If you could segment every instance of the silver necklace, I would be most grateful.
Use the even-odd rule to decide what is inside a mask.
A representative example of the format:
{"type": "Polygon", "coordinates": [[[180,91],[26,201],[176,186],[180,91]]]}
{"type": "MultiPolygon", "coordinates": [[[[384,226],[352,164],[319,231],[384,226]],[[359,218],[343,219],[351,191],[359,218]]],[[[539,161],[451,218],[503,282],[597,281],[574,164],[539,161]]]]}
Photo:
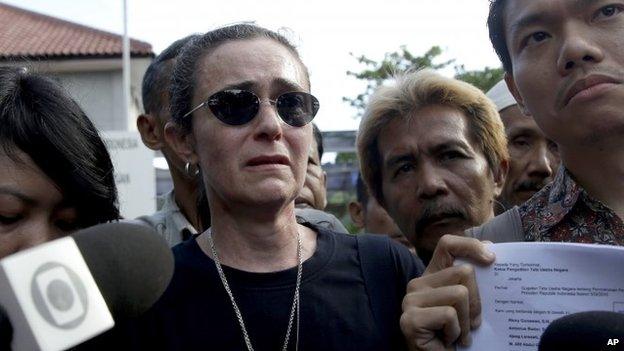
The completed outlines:
{"type": "MultiPolygon", "coordinates": [[[[294,296],[287,329],[283,346],[281,351],[286,351],[288,344],[296,311],[296,337],[295,350],[298,350],[299,332],[299,321],[300,303],[299,296],[302,273],[302,244],[300,234],[301,233],[297,232],[297,242],[298,240],[297,254],[298,262],[296,283],[294,296]]],[[[247,332],[241,312],[237,305],[222,268],[212,237],[211,229],[208,229],[207,235],[207,239],[210,245],[216,267],[223,285],[229,297],[240,326],[246,346],[248,351],[252,351],[254,350],[247,332]]]]}

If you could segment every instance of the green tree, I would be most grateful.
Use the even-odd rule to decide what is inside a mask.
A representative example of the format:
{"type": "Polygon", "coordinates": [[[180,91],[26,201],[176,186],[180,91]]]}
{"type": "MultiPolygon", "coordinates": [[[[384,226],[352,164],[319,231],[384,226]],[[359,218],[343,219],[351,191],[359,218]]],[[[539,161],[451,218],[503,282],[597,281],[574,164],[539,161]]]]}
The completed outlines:
{"type": "MultiPolygon", "coordinates": [[[[401,46],[398,51],[386,53],[381,61],[375,61],[363,55],[356,57],[352,54],[360,64],[364,64],[365,68],[359,72],[347,71],[347,75],[367,82],[366,90],[355,97],[343,97],[343,101],[347,102],[356,109],[358,117],[361,117],[368,102],[370,95],[381,85],[395,74],[405,72],[409,70],[416,70],[424,68],[440,69],[445,68],[455,63],[454,59],[439,63],[435,63],[442,53],[442,49],[436,45],[420,56],[416,56],[409,51],[405,46],[401,46]]],[[[455,65],[455,78],[465,81],[474,85],[484,91],[488,90],[500,80],[503,76],[503,72],[502,68],[494,68],[486,67],[482,70],[475,70],[467,71],[463,65],[455,65]]]]}
{"type": "Polygon", "coordinates": [[[335,163],[338,164],[353,164],[357,163],[357,154],[354,152],[338,152],[335,159],[335,163]]]}
{"type": "Polygon", "coordinates": [[[415,56],[405,46],[401,46],[399,51],[386,53],[381,61],[375,61],[363,55],[357,57],[351,52],[351,56],[355,57],[360,64],[364,64],[366,68],[360,72],[347,71],[347,75],[352,76],[359,80],[363,80],[367,82],[367,86],[364,92],[358,95],[354,98],[350,97],[343,97],[343,101],[347,102],[357,110],[358,116],[362,114],[368,101],[368,97],[381,85],[395,74],[412,69],[430,68],[439,69],[444,68],[453,63],[455,60],[451,60],[439,63],[433,63],[443,51],[438,45],[431,48],[421,56],[415,56]]]}
{"type": "Polygon", "coordinates": [[[455,78],[469,83],[477,87],[486,93],[490,89],[503,78],[504,74],[504,70],[501,68],[494,68],[486,67],[482,70],[465,71],[463,64],[455,67],[456,73],[455,78]]]}

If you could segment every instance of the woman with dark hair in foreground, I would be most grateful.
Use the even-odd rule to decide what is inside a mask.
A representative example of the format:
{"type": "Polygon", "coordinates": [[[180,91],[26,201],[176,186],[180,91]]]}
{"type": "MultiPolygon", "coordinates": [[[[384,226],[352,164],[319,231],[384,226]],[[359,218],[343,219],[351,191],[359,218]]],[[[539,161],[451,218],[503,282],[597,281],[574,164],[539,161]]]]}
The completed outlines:
{"type": "Polygon", "coordinates": [[[28,72],[26,68],[10,67],[0,67],[0,258],[35,245],[66,235],[78,229],[118,219],[119,212],[112,164],[107,150],[95,127],[82,110],[57,83],[40,75],[28,72]]]}

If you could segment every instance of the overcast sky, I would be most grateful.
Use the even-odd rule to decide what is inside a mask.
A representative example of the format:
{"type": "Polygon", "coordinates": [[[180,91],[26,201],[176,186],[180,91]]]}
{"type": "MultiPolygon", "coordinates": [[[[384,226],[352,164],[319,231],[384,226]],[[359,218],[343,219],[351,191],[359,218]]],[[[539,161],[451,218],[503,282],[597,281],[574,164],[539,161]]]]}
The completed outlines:
{"type": "MultiPolygon", "coordinates": [[[[290,36],[298,46],[311,74],[312,92],[321,101],[321,109],[315,120],[322,130],[346,130],[357,129],[358,121],[354,118],[355,110],[341,100],[343,96],[355,96],[363,90],[363,84],[346,75],[347,70],[358,70],[362,68],[350,54],[363,55],[380,60],[385,52],[394,51],[404,44],[415,54],[421,54],[434,45],[440,45],[445,51],[443,59],[454,58],[468,69],[478,69],[488,66],[501,66],[489,42],[486,26],[488,0],[332,0],[305,1],[301,0],[224,0],[220,1],[180,0],[128,0],[128,16],[130,37],[151,43],[157,54],[175,40],[192,33],[203,32],[222,25],[242,21],[253,21],[271,29],[288,28],[290,36]]],[[[21,7],[115,33],[123,33],[123,0],[0,0],[21,7]]],[[[451,76],[452,69],[444,73],[451,76]]]]}

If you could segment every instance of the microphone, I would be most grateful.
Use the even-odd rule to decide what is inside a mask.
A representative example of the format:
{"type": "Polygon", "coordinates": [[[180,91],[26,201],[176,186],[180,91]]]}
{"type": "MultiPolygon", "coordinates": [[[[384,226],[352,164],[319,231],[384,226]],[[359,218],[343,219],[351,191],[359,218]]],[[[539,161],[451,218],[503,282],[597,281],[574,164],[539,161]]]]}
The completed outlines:
{"type": "Polygon", "coordinates": [[[606,311],[587,311],[568,315],[555,320],[545,330],[540,340],[538,351],[556,351],[564,350],[568,351],[581,350],[624,350],[624,314],[606,311]]]}
{"type": "MultiPolygon", "coordinates": [[[[136,317],[151,307],[165,291],[173,274],[173,255],[165,241],[148,226],[130,223],[107,223],[84,229],[69,236],[19,252],[0,260],[0,306],[4,307],[13,330],[12,348],[16,351],[23,350],[58,351],[72,347],[113,327],[114,321],[136,317]]],[[[7,332],[4,326],[0,331],[0,340],[7,332]]],[[[2,324],[2,316],[0,312],[0,327],[2,324]]]]}

